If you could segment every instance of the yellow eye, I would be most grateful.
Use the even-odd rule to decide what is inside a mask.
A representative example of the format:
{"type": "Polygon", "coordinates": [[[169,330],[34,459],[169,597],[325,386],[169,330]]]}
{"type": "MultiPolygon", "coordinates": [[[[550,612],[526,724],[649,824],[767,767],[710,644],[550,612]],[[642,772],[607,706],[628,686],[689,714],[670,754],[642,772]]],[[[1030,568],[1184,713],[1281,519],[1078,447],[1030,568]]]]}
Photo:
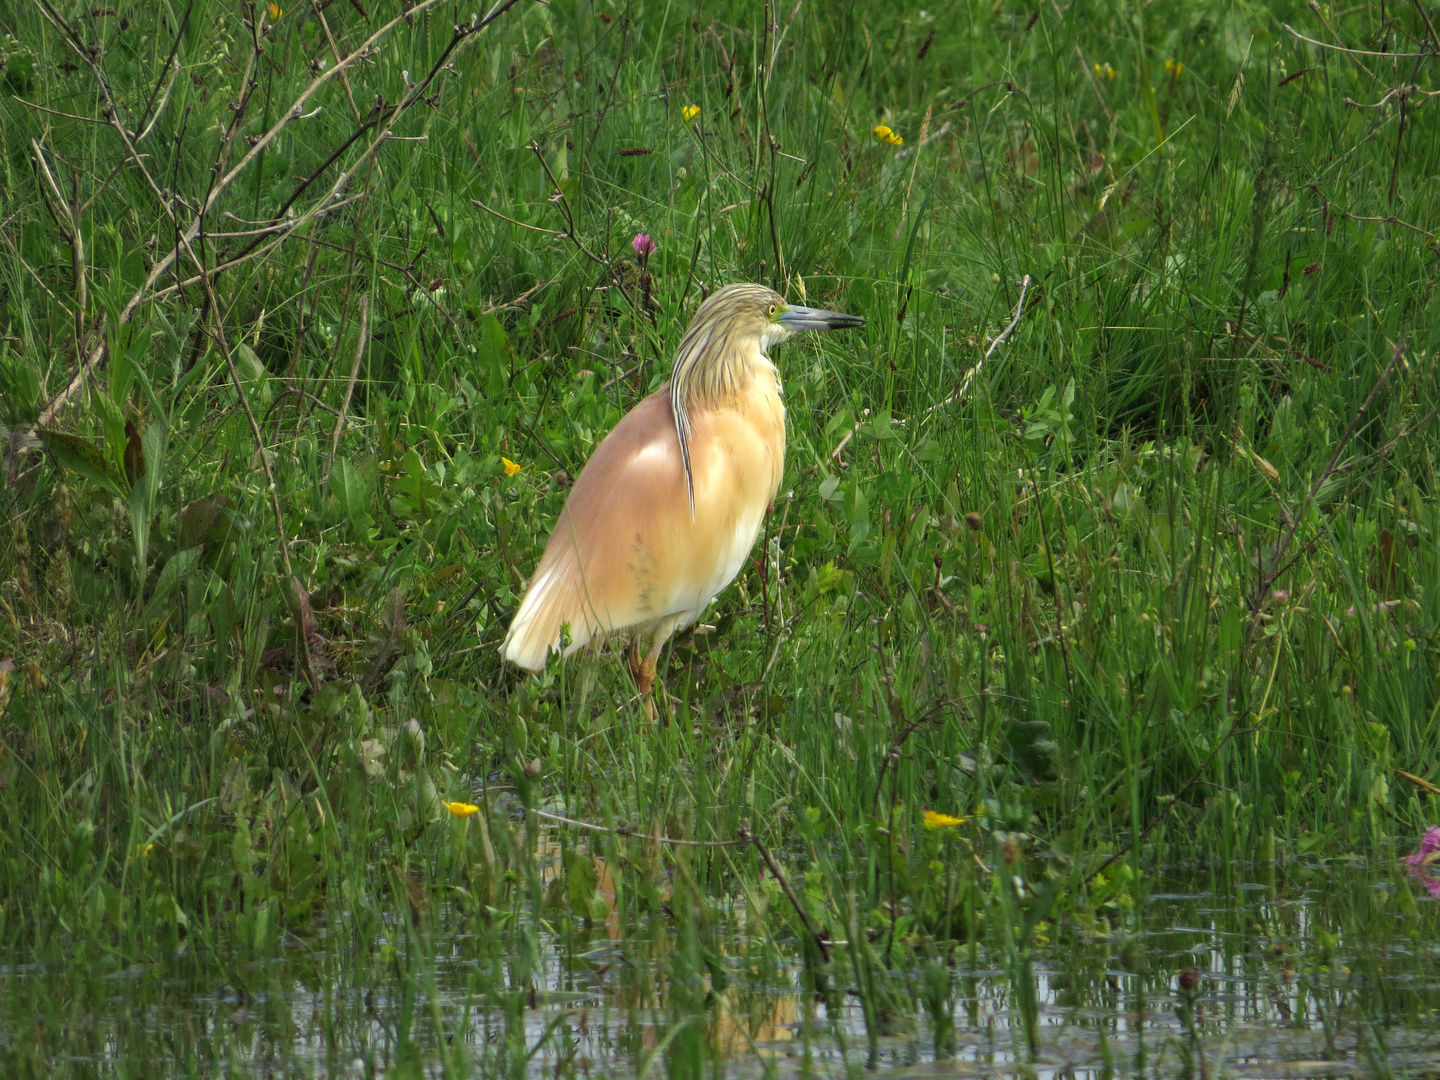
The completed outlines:
{"type": "Polygon", "coordinates": [[[774,317],[777,311],[777,307],[774,303],[770,304],[768,309],[768,313],[770,317],[774,317]]]}

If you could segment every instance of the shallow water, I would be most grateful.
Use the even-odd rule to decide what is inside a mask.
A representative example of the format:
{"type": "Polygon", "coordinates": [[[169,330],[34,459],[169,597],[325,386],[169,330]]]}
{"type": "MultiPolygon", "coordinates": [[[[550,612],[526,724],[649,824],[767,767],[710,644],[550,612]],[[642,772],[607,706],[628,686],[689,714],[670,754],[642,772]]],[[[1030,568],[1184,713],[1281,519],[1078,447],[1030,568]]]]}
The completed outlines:
{"type": "Polygon", "coordinates": [[[1262,881],[1243,881],[1244,871],[1172,868],[1134,909],[1110,912],[1110,923],[1129,932],[1048,928],[1064,940],[1024,952],[978,941],[949,951],[945,964],[953,1035],[937,1034],[920,969],[890,971],[890,1010],[869,1017],[838,959],[833,969],[843,1004],[834,1015],[811,991],[801,955],[749,940],[741,903],[730,904],[709,937],[721,950],[695,959],[696,935],[681,940],[663,914],[623,935],[615,917],[583,932],[562,933],[546,922],[511,922],[503,956],[494,949],[503,928],[472,934],[453,913],[436,912],[435,929],[420,933],[399,922],[380,928],[367,952],[342,946],[356,935],[343,921],[305,942],[288,939],[278,956],[262,961],[216,956],[192,940],[182,952],[139,964],[93,955],[80,964],[12,964],[0,970],[0,1048],[13,1076],[522,1076],[530,1078],[686,1075],[738,1078],[855,1075],[870,1070],[912,1078],[964,1075],[1049,1078],[1170,1077],[1273,1077],[1440,1074],[1440,947],[1419,930],[1435,923],[1435,902],[1407,886],[1393,865],[1290,865],[1262,881]],[[1180,989],[1180,971],[1195,968],[1199,984],[1188,994],[1180,989]]]}

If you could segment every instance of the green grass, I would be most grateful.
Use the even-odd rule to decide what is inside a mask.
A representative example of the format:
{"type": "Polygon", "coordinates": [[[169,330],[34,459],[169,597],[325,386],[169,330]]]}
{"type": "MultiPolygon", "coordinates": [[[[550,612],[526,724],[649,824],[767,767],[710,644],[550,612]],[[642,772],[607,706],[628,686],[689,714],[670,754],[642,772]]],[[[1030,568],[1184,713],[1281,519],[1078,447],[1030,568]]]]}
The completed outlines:
{"type": "MultiPolygon", "coordinates": [[[[178,237],[212,187],[327,69],[394,16],[390,5],[340,3],[268,16],[258,57],[244,4],[141,5],[128,13],[38,2],[0,16],[0,424],[0,671],[0,936],[8,957],[120,970],[139,957],[170,956],[196,989],[264,979],[249,962],[325,940],[309,978],[352,986],[413,970],[415,1002],[395,1006],[395,1053],[405,1062],[411,1024],[434,1025],[432,941],[465,929],[481,997],[509,1023],[494,1069],[523,1072],[525,998],[549,932],[616,913],[626,935],[678,935],[631,999],[679,1019],[712,1006],[676,990],[716,978],[725,897],[745,907],[757,966],[798,938],[821,996],[858,986],[876,1040],[919,970],[946,996],[935,958],[983,940],[1023,985],[1032,937],[1125,929],[1159,864],[1405,853],[1436,810],[1397,769],[1439,782],[1440,564],[1435,439],[1440,131],[1424,2],[1315,13],[1303,4],[1057,5],[519,4],[458,42],[454,4],[402,19],[342,78],[330,78],[220,195],[190,249],[208,269],[239,259],[204,286],[178,237]],[[614,650],[523,678],[501,666],[497,645],[567,489],[599,437],[667,375],[671,351],[705,290],[743,279],[868,318],[864,332],[796,340],[777,351],[790,416],[786,480],[754,563],[668,655],[669,697],[651,725],[614,650]],[[839,948],[822,958],[755,846],[687,848],[540,824],[522,806],[677,839],[730,842],[750,829],[783,865],[805,917],[839,948]],[[955,833],[921,825],[924,807],[970,817],[955,833]],[[1031,279],[1013,335],[969,378],[1014,314],[1025,275],[1031,279]],[[1370,52],[1357,56],[1300,43],[1284,26],[1370,52]],[[302,220],[286,237],[245,235],[291,214],[302,220]],[[479,801],[481,816],[453,820],[439,800],[479,801]],[[642,269],[629,242],[643,231],[660,245],[642,269]],[[310,217],[343,171],[342,206],[310,217]],[[141,163],[107,119],[107,93],[141,163]]],[[[711,1059],[700,1026],[679,1027],[664,1051],[666,1068],[689,1076],[711,1059]]],[[[74,1037],[42,1023],[15,1067],[46,1076],[74,1037]]],[[[8,1020],[16,1032],[69,1005],[20,996],[8,1020]]],[[[361,1022],[358,1002],[342,995],[334,1023],[361,1022]]]]}

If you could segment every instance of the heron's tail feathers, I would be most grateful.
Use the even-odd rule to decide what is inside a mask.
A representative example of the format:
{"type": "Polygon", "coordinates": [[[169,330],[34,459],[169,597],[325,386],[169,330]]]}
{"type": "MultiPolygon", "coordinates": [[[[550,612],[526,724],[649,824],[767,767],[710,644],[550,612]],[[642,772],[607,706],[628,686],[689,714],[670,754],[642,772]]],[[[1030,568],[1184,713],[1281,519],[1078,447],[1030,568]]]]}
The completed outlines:
{"type": "Polygon", "coordinates": [[[570,643],[563,651],[567,655],[588,643],[593,635],[592,624],[584,608],[583,592],[572,579],[573,565],[544,565],[543,561],[526,592],[508,630],[502,649],[504,659],[529,670],[537,671],[543,668],[551,652],[561,652],[562,627],[569,626],[570,643]]]}

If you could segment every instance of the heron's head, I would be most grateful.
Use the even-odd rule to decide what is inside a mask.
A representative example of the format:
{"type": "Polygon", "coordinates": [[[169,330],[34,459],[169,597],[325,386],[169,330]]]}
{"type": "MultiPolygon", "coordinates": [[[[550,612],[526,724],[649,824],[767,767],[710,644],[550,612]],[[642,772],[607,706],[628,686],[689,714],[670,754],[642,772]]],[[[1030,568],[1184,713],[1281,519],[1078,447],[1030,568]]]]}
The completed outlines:
{"type": "Polygon", "coordinates": [[[719,289],[699,307],[686,337],[699,331],[712,340],[720,338],[735,342],[748,339],[757,341],[762,352],[803,330],[829,330],[865,326],[865,318],[836,312],[789,304],[773,290],[756,284],[735,284],[719,289]]]}

